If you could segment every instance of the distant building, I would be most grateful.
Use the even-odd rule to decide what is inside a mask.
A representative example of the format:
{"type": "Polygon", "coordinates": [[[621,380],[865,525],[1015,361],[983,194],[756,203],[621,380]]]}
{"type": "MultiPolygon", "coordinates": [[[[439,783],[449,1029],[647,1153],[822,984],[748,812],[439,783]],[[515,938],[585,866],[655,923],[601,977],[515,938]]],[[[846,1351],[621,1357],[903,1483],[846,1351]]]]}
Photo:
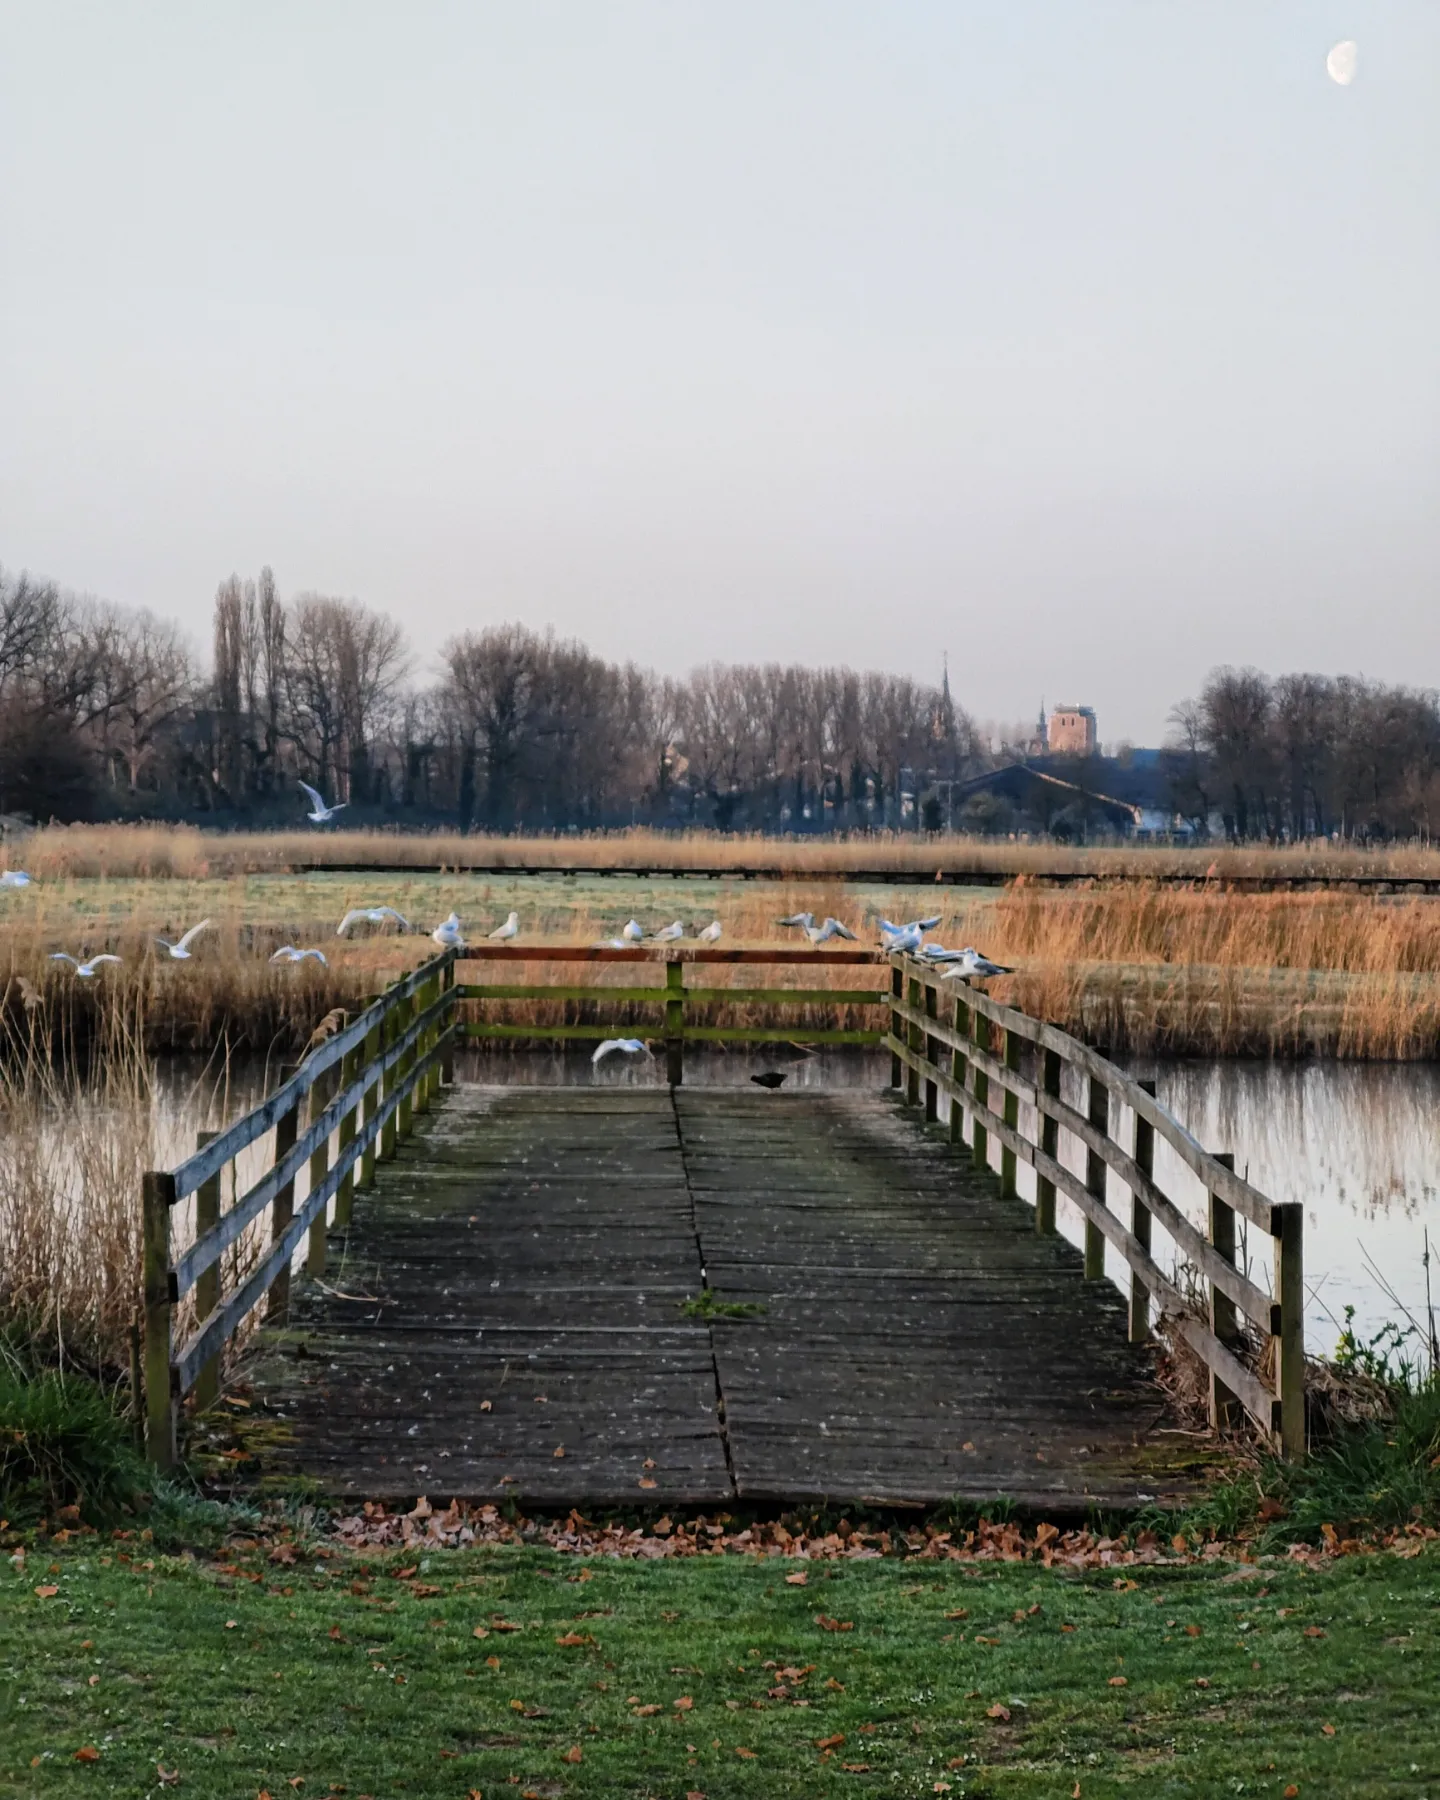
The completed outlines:
{"type": "Polygon", "coordinates": [[[1089,706],[1058,706],[1050,712],[1046,737],[1049,754],[1090,756],[1096,753],[1098,740],[1096,714],[1089,706]]]}

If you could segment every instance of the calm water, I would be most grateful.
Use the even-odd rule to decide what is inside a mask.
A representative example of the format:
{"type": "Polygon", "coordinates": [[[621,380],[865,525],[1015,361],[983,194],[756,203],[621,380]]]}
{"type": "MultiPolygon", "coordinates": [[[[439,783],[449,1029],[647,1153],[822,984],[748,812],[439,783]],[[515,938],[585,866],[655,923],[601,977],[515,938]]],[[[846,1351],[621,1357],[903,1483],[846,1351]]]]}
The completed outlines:
{"type": "MultiPolygon", "coordinates": [[[[1425,1318],[1425,1232],[1440,1250],[1440,1068],[1432,1065],[1135,1061],[1132,1072],[1156,1079],[1159,1098],[1209,1149],[1234,1152],[1237,1169],[1271,1199],[1304,1203],[1308,1334],[1312,1349],[1332,1349],[1347,1304],[1355,1306],[1357,1326],[1370,1333],[1406,1308],[1418,1322],[1425,1318]]],[[[196,1065],[175,1060],[164,1066],[157,1097],[157,1128],[169,1162],[194,1149],[196,1129],[232,1120],[261,1094],[266,1072],[256,1064],[232,1066],[224,1084],[196,1065]]],[[[784,1068],[790,1087],[879,1089],[889,1081],[889,1056],[851,1051],[809,1054],[716,1050],[687,1055],[686,1084],[745,1086],[763,1068],[784,1068]]],[[[585,1050],[461,1055],[456,1070],[459,1080],[526,1085],[663,1086],[663,1061],[612,1057],[596,1069],[585,1050]]],[[[1197,1179],[1158,1143],[1155,1178],[1197,1224],[1203,1224],[1206,1201],[1197,1179]]],[[[1254,1280],[1269,1283],[1269,1240],[1252,1230],[1242,1248],[1254,1280]]],[[[1083,1239],[1082,1216],[1062,1195],[1056,1203],[1059,1228],[1076,1243],[1083,1239]]],[[[1127,1147],[1132,1141],[1132,1115],[1120,1108],[1111,1128],[1127,1147]]],[[[1068,1165],[1083,1173],[1083,1150],[1072,1142],[1061,1152],[1068,1165]]],[[[1157,1258],[1170,1263],[1169,1243],[1156,1227],[1157,1258]]],[[[1021,1192],[1033,1199],[1033,1175],[1021,1168],[1021,1192]]],[[[1432,1288],[1440,1307],[1440,1264],[1431,1263],[1432,1288]]],[[[1112,1254],[1110,1274],[1120,1282],[1124,1268],[1112,1254]]],[[[1111,1203],[1123,1208],[1123,1190],[1115,1183],[1111,1203]]],[[[1083,1105],[1078,1089],[1065,1098],[1083,1105]]]]}

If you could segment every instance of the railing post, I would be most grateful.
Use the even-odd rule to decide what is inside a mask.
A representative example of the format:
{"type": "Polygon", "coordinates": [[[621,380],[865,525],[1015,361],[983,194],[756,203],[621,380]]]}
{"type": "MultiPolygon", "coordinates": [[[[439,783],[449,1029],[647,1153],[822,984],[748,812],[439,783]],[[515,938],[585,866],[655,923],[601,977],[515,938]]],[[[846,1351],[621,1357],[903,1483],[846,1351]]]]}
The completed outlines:
{"type": "MultiPolygon", "coordinates": [[[[1208,1237],[1216,1252],[1233,1266],[1237,1251],[1235,1214],[1233,1208],[1212,1191],[1208,1197],[1209,1223],[1208,1237]]],[[[1236,1348],[1240,1334],[1235,1302],[1212,1282],[1209,1286],[1209,1320],[1211,1331],[1227,1348],[1236,1348]]],[[[1237,1398],[1212,1370],[1210,1374],[1210,1422],[1213,1430],[1234,1428],[1241,1422],[1242,1410],[1237,1398]]],[[[1232,1153],[1216,1153],[1214,1161],[1233,1171],[1234,1158],[1232,1153]]]]}
{"type": "MultiPolygon", "coordinates": [[[[361,1050],[362,1067],[366,1084],[362,1093],[360,1123],[362,1128],[368,1125],[378,1110],[380,1099],[380,1075],[373,1070],[379,1056],[382,1042],[382,1024],[378,1019],[365,1037],[361,1050]]],[[[359,1189],[367,1189],[373,1184],[376,1158],[376,1146],[373,1139],[361,1155],[357,1185],[359,1189]]]]}
{"type": "MultiPolygon", "coordinates": [[[[989,1076],[976,1065],[972,1065],[972,1091],[975,1107],[972,1123],[972,1157],[975,1168],[983,1171],[988,1168],[988,1129],[981,1121],[988,1109],[989,1091],[989,1076]]],[[[988,1052],[991,1043],[990,1022],[977,1006],[972,1006],[972,1037],[977,1049],[988,1052]]]]}
{"type": "MultiPolygon", "coordinates": [[[[218,1225],[222,1200],[222,1169],[218,1171],[196,1190],[195,1213],[195,1238],[198,1242],[218,1225]]],[[[221,1269],[218,1260],[198,1276],[195,1285],[196,1326],[203,1325],[219,1303],[221,1269]]],[[[218,1352],[201,1369],[194,1385],[194,1404],[196,1412],[203,1412],[215,1404],[219,1395],[220,1357],[218,1352]]],[[[196,1150],[202,1149],[220,1134],[211,1130],[201,1130],[196,1135],[196,1150]]]]}
{"type": "MultiPolygon", "coordinates": [[[[402,1002],[392,997],[388,1002],[382,1015],[381,1028],[381,1052],[388,1055],[397,1041],[403,1024],[402,1002]]],[[[380,1129],[379,1146],[379,1160],[389,1160],[394,1156],[397,1142],[397,1111],[392,1109],[380,1129]]],[[[382,1105],[393,1096],[400,1073],[399,1063],[392,1063],[386,1069],[379,1084],[379,1097],[382,1105]]]]}
{"type": "MultiPolygon", "coordinates": [[[[435,1037],[435,1028],[432,1022],[426,1025],[418,1036],[415,1047],[415,1065],[419,1071],[413,1089],[413,1114],[423,1115],[429,1111],[431,1071],[424,1063],[435,1037]]],[[[417,1016],[423,1015],[437,996],[438,972],[421,986],[416,998],[417,1016]]]]}
{"type": "MultiPolygon", "coordinates": [[[[936,1080],[927,1074],[924,1084],[925,1117],[927,1122],[935,1122],[938,1118],[939,1087],[936,1080]]],[[[929,980],[923,980],[922,985],[924,1011],[928,1018],[938,1019],[938,998],[935,988],[929,980]]],[[[923,1037],[926,1065],[938,1065],[937,1042],[927,1031],[923,1037]]]]}
{"type": "MultiPolygon", "coordinates": [[[[444,970],[443,983],[444,991],[452,993],[452,998],[441,1020],[442,1029],[449,1029],[454,1022],[459,1002],[453,997],[453,991],[456,985],[457,953],[451,951],[444,970]]],[[[440,1083],[446,1087],[454,1084],[454,1034],[446,1043],[441,1062],[440,1083]]]]}
{"type": "MultiPolygon", "coordinates": [[[[355,1169],[353,1164],[342,1176],[337,1191],[335,1206],[334,1223],[337,1229],[347,1228],[351,1219],[355,1186],[355,1169]]],[[[342,1114],[338,1131],[337,1159],[341,1160],[356,1136],[359,1097],[342,1114]]],[[[340,1082],[343,1089],[348,1091],[359,1079],[364,1046],[363,1042],[346,1054],[341,1066],[340,1082]]]]}
{"type": "MultiPolygon", "coordinates": [[[[1084,1235],[1084,1274],[1087,1279],[1100,1279],[1104,1278],[1105,1235],[1087,1216],[1084,1235]]],[[[1088,1080],[1089,1096],[1088,1116],[1090,1124],[1103,1134],[1108,1134],[1109,1106],[1109,1092],[1104,1083],[1092,1075],[1088,1080]]],[[[1102,1208],[1106,1205],[1106,1186],[1107,1166],[1103,1157],[1087,1145],[1086,1164],[1086,1189],[1102,1208]]]]}
{"type": "Polygon", "coordinates": [[[666,997],[664,1013],[666,1076],[668,1085],[673,1088],[683,1084],[685,1006],[684,979],[684,965],[674,957],[667,959],[665,967],[665,987],[666,997]]]}
{"type": "Polygon", "coordinates": [[[1304,1379],[1303,1203],[1294,1202],[1272,1204],[1271,1215],[1277,1319],[1271,1316],[1275,1331],[1275,1383],[1277,1399],[1279,1445],[1284,1456],[1299,1460],[1307,1451],[1304,1379]]]}
{"type": "MultiPolygon", "coordinates": [[[[1037,1172],[1035,1229],[1040,1235],[1054,1235],[1056,1230],[1056,1189],[1053,1181],[1037,1172]]],[[[1059,1100],[1061,1089],[1062,1058],[1056,1050],[1044,1048],[1041,1056],[1040,1093],[1059,1100]]],[[[1059,1137],[1059,1121],[1043,1111],[1039,1123],[1039,1148],[1053,1161],[1058,1159],[1059,1137]]]]}
{"type": "MultiPolygon", "coordinates": [[[[1150,1292],[1142,1277],[1133,1268],[1130,1273],[1129,1336],[1131,1343],[1145,1342],[1149,1334],[1150,1292]]],[[[1154,1164],[1154,1127],[1137,1112],[1135,1116],[1133,1160],[1143,1175],[1153,1178],[1154,1164]]],[[[1140,1247],[1148,1253],[1152,1247],[1152,1214],[1139,1193],[1131,1191],[1131,1233],[1140,1247]]],[[[1152,1098],[1157,1093],[1154,1080],[1138,1080],[1137,1085],[1152,1098]]]]}
{"type": "MultiPolygon", "coordinates": [[[[396,1108],[396,1137],[401,1143],[411,1136],[413,1128],[413,1091],[406,1085],[415,1066],[418,1048],[412,1043],[395,1065],[395,1076],[401,1094],[396,1108]]],[[[403,1038],[413,1023],[417,1012],[417,996],[413,992],[395,1005],[397,1037],[403,1038]]]]}
{"type": "MultiPolygon", "coordinates": [[[[289,1261],[278,1273],[270,1289],[266,1315],[268,1323],[283,1325],[288,1318],[291,1281],[289,1261]]],[[[273,1202],[271,1240],[272,1246],[281,1240],[293,1219],[294,1209],[294,1177],[280,1187],[273,1202]]],[[[274,1167],[294,1148],[297,1139],[299,1106],[297,1102],[275,1124],[274,1167]]]]}
{"type": "MultiPolygon", "coordinates": [[[[1018,1196],[1017,1177],[1017,1156],[1015,1150],[1002,1145],[1001,1158],[1001,1186],[1003,1195],[1012,1198],[1018,1196]]],[[[1005,1051],[1004,1060],[1007,1070],[1019,1073],[1023,1041],[1018,1033],[1007,1029],[1005,1033],[1005,1051]]],[[[1019,1116],[1019,1095],[1007,1087],[1002,1096],[1002,1119],[1012,1131],[1018,1132],[1019,1116]]]]}
{"type": "MultiPolygon", "coordinates": [[[[891,963],[891,991],[890,1024],[891,1035],[898,1041],[905,1041],[904,1022],[896,1009],[896,1003],[904,999],[904,978],[901,966],[891,963]]],[[[902,1087],[904,1066],[901,1058],[892,1051],[890,1087],[898,1089],[902,1087]]]]}
{"type": "MultiPolygon", "coordinates": [[[[905,1105],[919,1105],[921,1098],[921,1076],[917,1066],[907,1062],[905,1082],[905,1105]]],[[[923,1036],[920,1026],[907,1019],[905,1039],[907,1048],[917,1060],[922,1056],[923,1036]]],[[[907,975],[905,988],[907,1004],[911,1011],[921,1010],[921,984],[917,978],[907,975]]]]}
{"type": "MultiPolygon", "coordinates": [[[[949,1114],[949,1136],[951,1144],[963,1144],[964,1106],[952,1092],[949,1114]]],[[[953,1026],[956,1037],[963,1040],[969,1039],[971,1028],[970,1008],[957,992],[954,1009],[953,1026]]],[[[951,1076],[956,1088],[962,1092],[966,1088],[969,1063],[963,1052],[957,1049],[951,1054],[951,1076]]]]}
{"type": "MultiPolygon", "coordinates": [[[[323,1275],[327,1260],[328,1204],[323,1205],[312,1219],[308,1229],[306,1272],[312,1278],[323,1275]]],[[[335,1090],[335,1074],[333,1068],[319,1077],[310,1089],[309,1099],[308,1122],[312,1125],[321,1119],[335,1090]]],[[[308,1166],[309,1194],[313,1194],[328,1175],[330,1164],[330,1141],[328,1133],[311,1153],[308,1166]]]]}
{"type": "Polygon", "coordinates": [[[142,1179],[142,1218],[145,1386],[146,1392],[146,1444],[149,1461],[162,1472],[172,1469],[178,1458],[178,1412],[172,1374],[172,1297],[170,1261],[170,1214],[175,1201],[175,1179],[169,1172],[146,1172],[142,1179]]]}

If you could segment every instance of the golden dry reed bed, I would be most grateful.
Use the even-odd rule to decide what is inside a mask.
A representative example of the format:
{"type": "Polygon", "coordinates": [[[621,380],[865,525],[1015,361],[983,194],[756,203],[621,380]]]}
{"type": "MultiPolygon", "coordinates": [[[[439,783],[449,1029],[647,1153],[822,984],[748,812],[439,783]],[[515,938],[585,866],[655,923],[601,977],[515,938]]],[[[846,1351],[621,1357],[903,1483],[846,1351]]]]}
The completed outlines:
{"type": "Polygon", "coordinates": [[[1103,878],[1212,880],[1276,877],[1334,882],[1359,877],[1416,876],[1440,879],[1440,848],[1417,844],[1376,850],[1331,844],[1228,847],[1129,846],[1081,848],[980,838],[877,834],[853,838],[787,838],[702,832],[663,833],[641,828],[606,833],[527,836],[297,829],[283,832],[207,833],[191,826],[138,825],[49,826],[32,833],[10,851],[14,860],[39,877],[215,878],[241,874],[281,873],[298,867],[363,866],[459,870],[587,867],[669,871],[762,868],[801,878],[808,873],[863,877],[874,870],[1021,875],[1069,874],[1103,878]]]}

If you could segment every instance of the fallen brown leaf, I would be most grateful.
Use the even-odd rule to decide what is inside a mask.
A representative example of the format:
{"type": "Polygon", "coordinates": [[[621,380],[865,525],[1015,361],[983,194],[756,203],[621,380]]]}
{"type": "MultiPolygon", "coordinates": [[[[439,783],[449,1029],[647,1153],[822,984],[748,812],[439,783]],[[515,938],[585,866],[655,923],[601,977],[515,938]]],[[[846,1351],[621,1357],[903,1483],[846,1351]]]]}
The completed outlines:
{"type": "Polygon", "coordinates": [[[1313,1625],[1305,1628],[1303,1634],[1305,1637],[1313,1639],[1324,1638],[1326,1635],[1325,1629],[1313,1625]]]}
{"type": "Polygon", "coordinates": [[[583,1762],[583,1753],[580,1745],[574,1745],[561,1754],[561,1760],[566,1763],[574,1765],[583,1762]]]}
{"type": "Polygon", "coordinates": [[[568,1632],[555,1638],[556,1646],[567,1647],[577,1647],[594,1642],[594,1638],[587,1634],[581,1634],[573,1632],[568,1632]]]}
{"type": "Polygon", "coordinates": [[[100,1751],[93,1746],[85,1745],[76,1750],[73,1760],[84,1763],[91,1763],[100,1760],[100,1751]]]}
{"type": "Polygon", "coordinates": [[[556,1447],[552,1454],[553,1458],[563,1458],[565,1455],[565,1449],[563,1444],[556,1447]]]}
{"type": "Polygon", "coordinates": [[[662,1708],[658,1703],[650,1703],[632,1707],[633,1716],[644,1717],[652,1716],[661,1712],[662,1708]]]}
{"type": "Polygon", "coordinates": [[[157,1764],[157,1779],[162,1787],[177,1786],[181,1780],[181,1774],[178,1768],[168,1770],[161,1764],[157,1764]]]}
{"type": "Polygon", "coordinates": [[[848,1772],[870,1772],[871,1765],[865,1763],[843,1762],[841,1765],[842,1769],[848,1772]]]}
{"type": "Polygon", "coordinates": [[[1120,1675],[1110,1677],[1107,1684],[1113,1687],[1122,1687],[1128,1685],[1128,1679],[1120,1675]]]}
{"type": "Polygon", "coordinates": [[[835,1618],[822,1614],[816,1615],[815,1623],[827,1632],[848,1632],[853,1630],[853,1621],[842,1621],[835,1618]]]}
{"type": "Polygon", "coordinates": [[[746,1747],[740,1746],[735,1748],[735,1754],[742,1759],[752,1760],[756,1758],[756,1752],[746,1747]]]}
{"type": "Polygon", "coordinates": [[[673,1705],[677,1711],[687,1711],[693,1708],[693,1698],[687,1695],[684,1695],[677,1698],[673,1701],[673,1705]]]}
{"type": "Polygon", "coordinates": [[[1004,1721],[1009,1721],[1011,1717],[1011,1710],[1001,1703],[996,1702],[986,1709],[988,1717],[1004,1721]]]}
{"type": "Polygon", "coordinates": [[[477,1625],[473,1630],[472,1635],[478,1639],[482,1639],[487,1638],[490,1634],[489,1629],[481,1625],[477,1625]]]}
{"type": "Polygon", "coordinates": [[[655,1479],[647,1476],[643,1476],[639,1479],[638,1484],[641,1489],[650,1490],[656,1489],[658,1485],[655,1479]]]}
{"type": "Polygon", "coordinates": [[[1328,1737],[1334,1737],[1336,1734],[1336,1729],[1332,1723],[1323,1723],[1321,1728],[1322,1734],[1328,1737]]]}
{"type": "Polygon", "coordinates": [[[807,1586],[808,1576],[803,1572],[788,1575],[784,1578],[787,1585],[800,1586],[807,1586]]]}
{"type": "Polygon", "coordinates": [[[845,1733],[837,1732],[830,1736],[816,1741],[816,1747],[821,1750],[831,1750],[840,1746],[846,1741],[845,1733]]]}
{"type": "Polygon", "coordinates": [[[497,1656],[492,1654],[485,1659],[486,1666],[494,1670],[498,1670],[501,1666],[501,1659],[497,1656]]]}
{"type": "Polygon", "coordinates": [[[948,1611],[943,1615],[946,1620],[954,1620],[968,1617],[968,1609],[962,1607],[948,1611]]]}

